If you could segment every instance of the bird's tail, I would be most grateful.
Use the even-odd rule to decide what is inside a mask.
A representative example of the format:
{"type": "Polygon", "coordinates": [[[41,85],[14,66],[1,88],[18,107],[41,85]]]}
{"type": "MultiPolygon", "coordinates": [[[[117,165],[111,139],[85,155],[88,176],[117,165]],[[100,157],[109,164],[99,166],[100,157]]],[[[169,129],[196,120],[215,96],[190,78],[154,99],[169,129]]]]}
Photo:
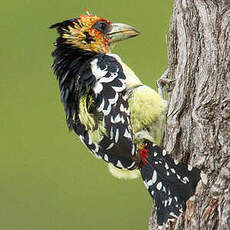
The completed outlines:
{"type": "Polygon", "coordinates": [[[157,219],[158,225],[163,225],[163,223],[167,223],[168,221],[173,220],[179,216],[179,214],[185,210],[186,201],[195,193],[195,189],[197,184],[200,179],[200,170],[197,168],[193,168],[181,162],[177,163],[162,149],[149,141],[145,141],[144,149],[142,149],[142,155],[147,153],[146,161],[140,169],[141,174],[145,184],[150,194],[154,198],[157,212],[157,219]]]}

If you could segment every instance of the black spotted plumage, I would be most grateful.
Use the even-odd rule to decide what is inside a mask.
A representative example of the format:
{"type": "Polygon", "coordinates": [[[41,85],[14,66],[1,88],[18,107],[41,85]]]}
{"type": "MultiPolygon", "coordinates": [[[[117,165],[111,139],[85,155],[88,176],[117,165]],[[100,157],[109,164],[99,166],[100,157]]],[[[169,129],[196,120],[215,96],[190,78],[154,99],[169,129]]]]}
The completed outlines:
{"type": "MultiPolygon", "coordinates": [[[[165,151],[152,142],[152,138],[149,132],[149,128],[154,122],[150,121],[147,125],[143,123],[143,127],[134,134],[130,113],[134,106],[139,106],[129,101],[138,90],[149,91],[149,87],[147,87],[141,83],[134,73],[124,68],[125,65],[116,55],[108,54],[109,50],[106,43],[111,35],[107,36],[112,27],[109,22],[100,18],[92,24],[87,32],[80,18],[88,19],[83,22],[88,23],[92,18],[96,20],[96,16],[89,15],[87,16],[69,20],[54,24],[51,28],[56,28],[60,36],[57,39],[55,45],[56,47],[52,54],[54,61],[52,66],[59,82],[60,91],[66,114],[66,121],[69,129],[74,131],[95,156],[102,159],[118,168],[123,169],[131,170],[139,168],[141,174],[144,182],[150,194],[155,201],[157,212],[157,221],[160,226],[172,219],[176,218],[185,208],[186,202],[195,192],[195,188],[200,178],[200,173],[199,169],[190,167],[183,163],[176,164],[165,151]],[[90,45],[94,43],[102,34],[105,36],[94,50],[89,49],[90,45]],[[128,78],[134,78],[133,86],[127,86],[128,78]],[[83,118],[88,115],[88,120],[93,119],[93,124],[87,124],[83,118]],[[77,33],[79,37],[74,43],[74,37],[78,28],[83,29],[77,33]],[[92,29],[98,31],[100,36],[93,37],[92,33],[92,29]],[[83,48],[79,48],[76,44],[82,41],[83,48]],[[100,134],[97,138],[93,136],[96,131],[100,134]],[[70,35],[72,40],[67,40],[70,35]]],[[[147,113],[153,109],[150,102],[141,113],[147,113]]],[[[116,28],[120,26],[124,28],[124,24],[116,24],[116,28]]],[[[112,35],[119,33],[117,29],[112,35]]],[[[156,97],[155,91],[151,96],[156,97]]],[[[143,119],[139,115],[137,119],[143,119]]],[[[149,100],[145,96],[144,100],[149,100]]]]}
{"type": "Polygon", "coordinates": [[[174,220],[176,216],[177,216],[185,210],[186,205],[186,201],[195,193],[195,189],[197,184],[200,179],[200,170],[187,165],[181,162],[175,162],[167,153],[167,152],[151,142],[146,140],[146,147],[149,153],[148,158],[148,163],[140,169],[141,174],[145,184],[150,194],[154,199],[156,204],[157,210],[157,214],[158,224],[161,225],[169,220],[174,220]]]}
{"type": "Polygon", "coordinates": [[[88,140],[91,138],[87,131],[83,135],[79,133],[77,129],[74,129],[77,134],[80,135],[84,143],[97,155],[106,161],[111,163],[118,168],[125,168],[131,169],[136,167],[136,164],[133,162],[131,153],[135,151],[136,146],[135,146],[128,113],[120,110],[121,105],[128,110],[128,104],[127,99],[125,96],[126,91],[125,82],[126,78],[120,65],[115,58],[108,55],[100,54],[93,58],[90,63],[90,69],[84,73],[83,72],[82,78],[90,73],[92,78],[94,78],[94,84],[90,85],[91,91],[94,95],[97,113],[98,112],[102,114],[102,121],[106,130],[106,133],[98,143],[93,143],[89,146],[88,140]]]}
{"type": "Polygon", "coordinates": [[[127,97],[125,100],[125,79],[126,79],[121,66],[114,57],[103,54],[98,54],[71,48],[65,45],[59,45],[52,55],[55,59],[53,65],[54,71],[57,76],[61,93],[61,99],[65,106],[67,126],[75,131],[83,142],[96,156],[101,158],[119,168],[127,168],[131,169],[136,167],[132,159],[131,153],[134,153],[136,147],[134,143],[133,136],[130,126],[129,114],[125,113],[124,111],[120,111],[120,107],[128,109],[127,97]],[[95,98],[95,108],[102,115],[108,135],[103,138],[99,143],[93,143],[87,129],[80,121],[78,115],[80,98],[86,93],[86,89],[90,89],[88,93],[95,98]],[[93,74],[92,63],[96,61],[95,65],[98,69],[102,70],[106,69],[107,74],[99,79],[93,74]],[[101,92],[97,94],[96,85],[100,84],[102,88],[101,92]],[[123,120],[115,121],[118,115],[123,120]],[[129,133],[130,137],[124,137],[125,133],[129,133]],[[104,103],[103,107],[99,107],[104,103]]]}

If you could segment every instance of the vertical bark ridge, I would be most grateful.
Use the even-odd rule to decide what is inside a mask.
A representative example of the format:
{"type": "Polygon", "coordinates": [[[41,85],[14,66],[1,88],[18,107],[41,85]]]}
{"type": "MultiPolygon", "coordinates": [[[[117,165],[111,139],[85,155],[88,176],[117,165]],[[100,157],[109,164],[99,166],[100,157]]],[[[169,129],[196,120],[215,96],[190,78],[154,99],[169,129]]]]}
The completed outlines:
{"type": "MultiPolygon", "coordinates": [[[[187,230],[203,229],[212,230],[224,230],[230,229],[230,0],[175,0],[174,5],[169,34],[168,57],[169,61],[169,79],[175,80],[173,89],[169,94],[169,104],[163,145],[172,155],[176,159],[185,161],[203,170],[202,178],[204,183],[200,183],[197,190],[197,195],[192,197],[187,203],[187,210],[175,223],[171,223],[170,227],[162,229],[187,230]]],[[[156,221],[154,206],[149,223],[149,230],[158,229],[156,221]]]]}

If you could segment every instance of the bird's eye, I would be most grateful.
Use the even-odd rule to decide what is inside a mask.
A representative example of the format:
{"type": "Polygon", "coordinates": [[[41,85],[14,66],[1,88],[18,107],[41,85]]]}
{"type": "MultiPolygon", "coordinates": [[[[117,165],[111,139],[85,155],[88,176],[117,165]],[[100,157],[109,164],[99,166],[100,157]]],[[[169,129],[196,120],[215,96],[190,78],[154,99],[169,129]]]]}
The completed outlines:
{"type": "Polygon", "coordinates": [[[103,33],[104,34],[105,34],[109,31],[110,27],[110,26],[107,22],[103,21],[99,21],[95,23],[93,27],[95,29],[103,33]]]}
{"type": "Polygon", "coordinates": [[[102,23],[99,24],[99,26],[102,31],[106,29],[107,25],[107,24],[102,22],[102,23]]]}

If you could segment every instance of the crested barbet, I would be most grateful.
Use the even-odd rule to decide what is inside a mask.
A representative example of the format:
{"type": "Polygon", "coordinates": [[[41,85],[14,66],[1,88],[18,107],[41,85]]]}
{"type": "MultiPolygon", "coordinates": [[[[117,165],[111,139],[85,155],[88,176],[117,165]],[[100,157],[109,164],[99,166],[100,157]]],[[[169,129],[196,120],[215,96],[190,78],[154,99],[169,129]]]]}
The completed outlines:
{"type": "Polygon", "coordinates": [[[155,203],[157,215],[157,222],[160,226],[174,220],[185,210],[186,202],[195,192],[196,185],[200,179],[200,170],[187,165],[181,162],[177,163],[165,151],[156,144],[156,140],[167,106],[167,102],[161,98],[157,92],[142,83],[132,70],[125,64],[117,54],[112,54],[111,50],[117,42],[140,35],[136,29],[128,25],[120,23],[113,23],[103,18],[87,13],[79,17],[53,24],[50,28],[56,28],[59,35],[55,44],[55,50],[51,53],[54,60],[52,67],[59,82],[61,97],[65,110],[68,128],[76,133],[80,139],[96,157],[103,160],[109,164],[109,168],[112,174],[121,178],[134,178],[141,174],[143,181],[155,203]]]}

